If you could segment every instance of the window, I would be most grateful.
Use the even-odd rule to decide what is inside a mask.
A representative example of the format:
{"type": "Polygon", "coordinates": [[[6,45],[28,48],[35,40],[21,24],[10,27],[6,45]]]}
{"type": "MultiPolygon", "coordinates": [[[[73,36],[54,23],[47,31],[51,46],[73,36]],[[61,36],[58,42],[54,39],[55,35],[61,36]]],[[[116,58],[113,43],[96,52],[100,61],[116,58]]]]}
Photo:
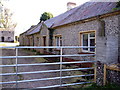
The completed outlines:
{"type": "Polygon", "coordinates": [[[11,37],[8,37],[8,40],[11,40],[11,37]]]}
{"type": "MultiPolygon", "coordinates": [[[[80,34],[81,38],[81,46],[89,46],[87,47],[91,46],[95,46],[95,32],[84,32],[80,34]]],[[[95,52],[95,48],[84,48],[83,47],[82,52],[95,52]]]]}
{"type": "Polygon", "coordinates": [[[62,46],[62,37],[60,36],[55,36],[56,46],[62,46]]]}

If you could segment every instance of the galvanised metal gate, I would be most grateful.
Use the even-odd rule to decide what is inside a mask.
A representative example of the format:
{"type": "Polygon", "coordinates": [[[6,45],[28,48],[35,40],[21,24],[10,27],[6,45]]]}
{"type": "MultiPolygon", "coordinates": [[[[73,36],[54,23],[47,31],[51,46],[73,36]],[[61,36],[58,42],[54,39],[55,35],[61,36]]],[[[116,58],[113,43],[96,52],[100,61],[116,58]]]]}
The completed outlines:
{"type": "Polygon", "coordinates": [[[7,59],[11,59],[9,58],[16,59],[16,64],[10,65],[0,65],[0,68],[5,67],[15,67],[16,69],[16,73],[1,73],[0,76],[15,75],[16,75],[16,81],[0,82],[0,84],[14,84],[12,83],[16,84],[16,88],[18,88],[18,83],[28,82],[39,81],[50,80],[59,79],[60,82],[59,85],[48,86],[42,87],[35,87],[36,89],[39,88],[46,88],[61,87],[65,86],[76,85],[82,84],[93,83],[91,82],[82,82],[76,83],[66,84],[62,84],[62,79],[65,79],[77,77],[92,76],[96,75],[93,73],[94,74],[80,75],[64,76],[62,76],[62,72],[64,71],[68,71],[83,70],[95,69],[95,67],[83,68],[67,69],[62,69],[62,65],[67,64],[76,64],[80,63],[78,64],[83,63],[95,63],[95,61],[81,61],[67,62],[63,62],[63,57],[75,57],[73,56],[77,57],[90,56],[95,56],[95,54],[79,54],[67,55],[63,55],[63,49],[67,48],[68,49],[74,48],[78,49],[83,48],[96,48],[93,46],[89,47],[85,46],[59,46],[61,47],[55,46],[43,46],[45,47],[41,46],[18,46],[14,47],[0,47],[0,49],[11,48],[17,49],[16,50],[16,56],[0,56],[0,58],[7,59]],[[59,48],[60,50],[60,55],[43,55],[27,56],[18,56],[18,49],[24,49],[26,48],[40,48],[42,49],[47,48],[51,49],[49,48],[59,48]],[[51,57],[60,57],[60,61],[59,62],[49,63],[43,63],[27,64],[18,64],[18,58],[38,58],[42,57],[40,58],[48,57],[46,58],[51,57]],[[59,70],[51,70],[41,71],[25,72],[18,72],[18,67],[27,66],[37,66],[39,65],[60,65],[59,70]],[[60,76],[59,77],[45,78],[38,79],[24,80],[18,80],[18,75],[27,74],[45,73],[49,73],[50,72],[60,72],[60,76]]]}

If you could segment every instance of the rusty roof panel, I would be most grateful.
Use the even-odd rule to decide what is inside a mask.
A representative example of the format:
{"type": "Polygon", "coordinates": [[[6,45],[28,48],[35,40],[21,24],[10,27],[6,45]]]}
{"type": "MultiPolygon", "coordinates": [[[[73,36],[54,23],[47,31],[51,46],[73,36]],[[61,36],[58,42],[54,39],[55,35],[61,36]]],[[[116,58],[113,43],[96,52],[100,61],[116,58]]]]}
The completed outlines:
{"type": "Polygon", "coordinates": [[[116,7],[116,3],[114,2],[86,2],[86,3],[82,5],[72,9],[62,14],[60,14],[60,15],[46,21],[45,22],[45,23],[48,27],[49,28],[53,27],[52,28],[66,24],[73,22],[79,21],[85,19],[93,17],[99,15],[105,14],[109,12],[111,12],[114,10],[112,9],[116,7]]]}

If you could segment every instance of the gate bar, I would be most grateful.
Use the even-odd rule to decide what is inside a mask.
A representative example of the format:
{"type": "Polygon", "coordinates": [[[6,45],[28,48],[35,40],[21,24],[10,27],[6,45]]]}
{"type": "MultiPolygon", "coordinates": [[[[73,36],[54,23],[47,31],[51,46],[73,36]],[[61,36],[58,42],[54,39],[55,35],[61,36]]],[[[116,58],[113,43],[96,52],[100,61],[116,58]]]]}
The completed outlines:
{"type": "MultiPolygon", "coordinates": [[[[76,83],[66,84],[62,84],[62,86],[69,86],[82,84],[87,84],[92,83],[94,82],[79,82],[81,83],[76,83]]],[[[44,88],[49,88],[60,87],[60,85],[52,85],[54,86],[50,86],[40,87],[36,87],[36,89],[39,88],[44,89],[42,88],[46,89],[44,88]]],[[[34,89],[29,89],[31,90],[35,89],[33,88],[34,89]]],[[[24,88],[23,90],[25,90],[24,88]]]]}
{"type": "MultiPolygon", "coordinates": [[[[61,64],[61,62],[58,62],[54,63],[41,63],[29,64],[19,64],[16,66],[31,66],[44,65],[56,65],[61,64]]],[[[62,62],[62,64],[70,64],[83,63],[95,63],[97,61],[76,61],[74,62],[62,62]]],[[[0,67],[13,67],[14,66],[15,68],[16,64],[12,64],[14,65],[0,65],[0,67]]]]}
{"type": "Polygon", "coordinates": [[[20,58],[33,58],[46,57],[62,57],[60,56],[64,57],[68,57],[79,56],[95,56],[95,54],[81,54],[83,55],[79,54],[76,54],[72,55],[42,55],[30,56],[0,56],[0,58],[4,59],[11,58],[17,58],[15,57],[20,58]]]}
{"type": "MultiPolygon", "coordinates": [[[[60,70],[47,70],[45,71],[40,71],[28,72],[21,72],[17,73],[18,75],[25,74],[32,74],[43,73],[56,72],[60,72],[60,70]]],[[[61,70],[62,72],[65,71],[70,71],[81,70],[85,70],[94,69],[94,67],[90,68],[82,68],[70,69],[63,69],[61,70]]],[[[0,76],[3,75],[3,76],[10,75],[16,75],[16,73],[2,73],[4,74],[0,74],[0,76]]]]}
{"type": "Polygon", "coordinates": [[[6,48],[42,48],[40,49],[47,48],[62,48],[60,47],[65,48],[96,48],[96,46],[16,46],[18,47],[12,46],[0,46],[0,48],[3,48],[1,49],[6,48]]]}
{"type": "MultiPolygon", "coordinates": [[[[89,76],[93,76],[95,74],[88,74],[84,75],[76,75],[70,76],[58,77],[47,78],[37,79],[25,80],[18,81],[18,83],[29,82],[38,81],[51,80],[58,79],[63,78],[61,79],[72,78],[78,77],[89,76]]],[[[8,82],[0,82],[0,84],[9,84],[16,83],[16,81],[12,81],[8,82]]]]}

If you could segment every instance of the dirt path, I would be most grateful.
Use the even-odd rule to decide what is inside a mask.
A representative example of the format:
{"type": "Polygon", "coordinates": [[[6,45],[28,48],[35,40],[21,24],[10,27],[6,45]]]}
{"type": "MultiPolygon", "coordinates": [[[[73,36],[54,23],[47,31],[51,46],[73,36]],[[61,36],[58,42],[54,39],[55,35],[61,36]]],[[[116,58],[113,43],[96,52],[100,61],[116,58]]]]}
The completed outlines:
{"type": "MultiPolygon", "coordinates": [[[[58,80],[51,80],[47,81],[42,81],[32,82],[20,83],[18,84],[18,88],[32,88],[46,86],[56,85],[60,83],[60,81],[58,80]]],[[[37,79],[44,78],[57,77],[59,76],[59,72],[54,72],[56,73],[48,73],[34,74],[18,75],[19,80],[24,80],[37,79]]],[[[46,66],[31,66],[19,67],[18,70],[20,72],[24,72],[37,71],[48,70],[52,70],[59,69],[59,66],[57,65],[50,65],[46,66]]],[[[43,58],[27,58],[23,59],[18,59],[18,63],[21,64],[28,64],[35,63],[48,62],[43,58]]],[[[9,56],[14,56],[15,54],[15,50],[13,49],[6,49],[2,50],[3,57],[4,56],[8,55],[9,56]]],[[[33,55],[36,53],[26,50],[19,50],[18,56],[19,55],[33,55]]],[[[10,67],[8,68],[3,68],[2,71],[4,73],[15,73],[16,69],[14,67],[10,67]]],[[[16,76],[3,76],[2,79],[4,81],[14,81],[16,80],[16,76]]],[[[2,59],[2,64],[15,64],[15,59],[2,59]]],[[[4,87],[2,88],[16,88],[16,84],[6,84],[2,86],[4,87]]]]}

